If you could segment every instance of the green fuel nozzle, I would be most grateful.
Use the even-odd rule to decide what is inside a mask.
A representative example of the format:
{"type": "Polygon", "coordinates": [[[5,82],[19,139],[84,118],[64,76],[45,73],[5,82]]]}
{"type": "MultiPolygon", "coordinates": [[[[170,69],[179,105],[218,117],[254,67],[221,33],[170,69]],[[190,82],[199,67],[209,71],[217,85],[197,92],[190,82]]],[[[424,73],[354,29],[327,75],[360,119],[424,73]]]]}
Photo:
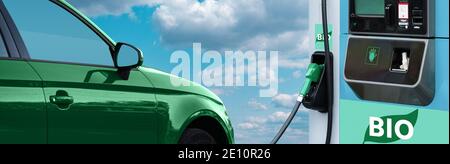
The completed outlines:
{"type": "Polygon", "coordinates": [[[324,65],[319,65],[315,63],[313,63],[308,66],[308,69],[306,73],[306,80],[304,85],[300,92],[300,94],[302,97],[307,95],[310,91],[313,83],[318,83],[324,69],[324,65]]]}

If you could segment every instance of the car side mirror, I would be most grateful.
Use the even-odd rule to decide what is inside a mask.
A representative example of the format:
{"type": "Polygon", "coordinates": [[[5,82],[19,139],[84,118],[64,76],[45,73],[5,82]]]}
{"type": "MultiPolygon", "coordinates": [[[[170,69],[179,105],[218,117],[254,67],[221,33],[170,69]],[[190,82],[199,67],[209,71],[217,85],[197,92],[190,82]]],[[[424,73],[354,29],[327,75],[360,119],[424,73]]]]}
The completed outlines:
{"type": "Polygon", "coordinates": [[[144,61],[143,54],[141,50],[132,45],[125,43],[117,43],[115,49],[115,51],[113,55],[114,64],[118,71],[119,76],[125,80],[128,80],[131,70],[138,67],[142,66],[144,61]]]}

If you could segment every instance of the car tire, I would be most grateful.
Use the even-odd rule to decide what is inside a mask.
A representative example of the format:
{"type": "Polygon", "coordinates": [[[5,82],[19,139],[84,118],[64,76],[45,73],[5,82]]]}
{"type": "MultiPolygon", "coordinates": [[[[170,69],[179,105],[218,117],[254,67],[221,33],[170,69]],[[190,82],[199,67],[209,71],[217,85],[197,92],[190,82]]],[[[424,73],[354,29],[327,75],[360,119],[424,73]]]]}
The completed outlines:
{"type": "Polygon", "coordinates": [[[180,144],[217,144],[216,140],[214,138],[211,134],[204,130],[195,128],[190,128],[185,131],[180,140],[180,144]]]}

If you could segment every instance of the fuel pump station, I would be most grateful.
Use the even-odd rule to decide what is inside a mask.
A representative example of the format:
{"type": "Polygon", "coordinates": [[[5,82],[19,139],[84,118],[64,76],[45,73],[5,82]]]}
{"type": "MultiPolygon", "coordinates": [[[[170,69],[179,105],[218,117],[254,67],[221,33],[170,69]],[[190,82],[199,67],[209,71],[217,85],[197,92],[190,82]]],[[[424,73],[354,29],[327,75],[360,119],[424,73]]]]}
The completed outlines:
{"type": "Polygon", "coordinates": [[[449,13],[449,0],[328,0],[327,9],[327,21],[328,32],[324,33],[322,14],[322,2],[318,0],[309,0],[309,12],[310,34],[314,34],[314,43],[310,46],[311,54],[315,54],[328,48],[333,55],[333,86],[334,90],[332,112],[332,120],[328,118],[329,114],[314,111],[310,112],[310,143],[324,143],[325,137],[330,135],[327,129],[332,124],[331,143],[426,143],[449,143],[449,13]],[[328,47],[324,43],[324,35],[328,36],[328,47]]]}

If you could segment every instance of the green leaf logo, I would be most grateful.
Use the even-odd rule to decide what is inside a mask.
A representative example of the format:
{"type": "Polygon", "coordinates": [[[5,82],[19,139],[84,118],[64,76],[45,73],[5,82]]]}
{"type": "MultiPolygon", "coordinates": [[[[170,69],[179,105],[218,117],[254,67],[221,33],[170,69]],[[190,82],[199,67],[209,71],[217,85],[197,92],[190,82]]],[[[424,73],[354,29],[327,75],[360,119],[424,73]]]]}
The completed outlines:
{"type": "Polygon", "coordinates": [[[371,50],[369,54],[369,60],[372,64],[374,62],[377,56],[376,51],[377,50],[373,51],[375,50],[371,50]]]}
{"type": "Polygon", "coordinates": [[[415,111],[409,114],[405,115],[399,115],[385,116],[380,118],[372,117],[370,118],[369,125],[366,131],[363,144],[368,142],[383,143],[392,143],[397,141],[401,139],[407,135],[413,135],[414,127],[416,123],[418,118],[419,110],[415,110],[415,111]]]}

